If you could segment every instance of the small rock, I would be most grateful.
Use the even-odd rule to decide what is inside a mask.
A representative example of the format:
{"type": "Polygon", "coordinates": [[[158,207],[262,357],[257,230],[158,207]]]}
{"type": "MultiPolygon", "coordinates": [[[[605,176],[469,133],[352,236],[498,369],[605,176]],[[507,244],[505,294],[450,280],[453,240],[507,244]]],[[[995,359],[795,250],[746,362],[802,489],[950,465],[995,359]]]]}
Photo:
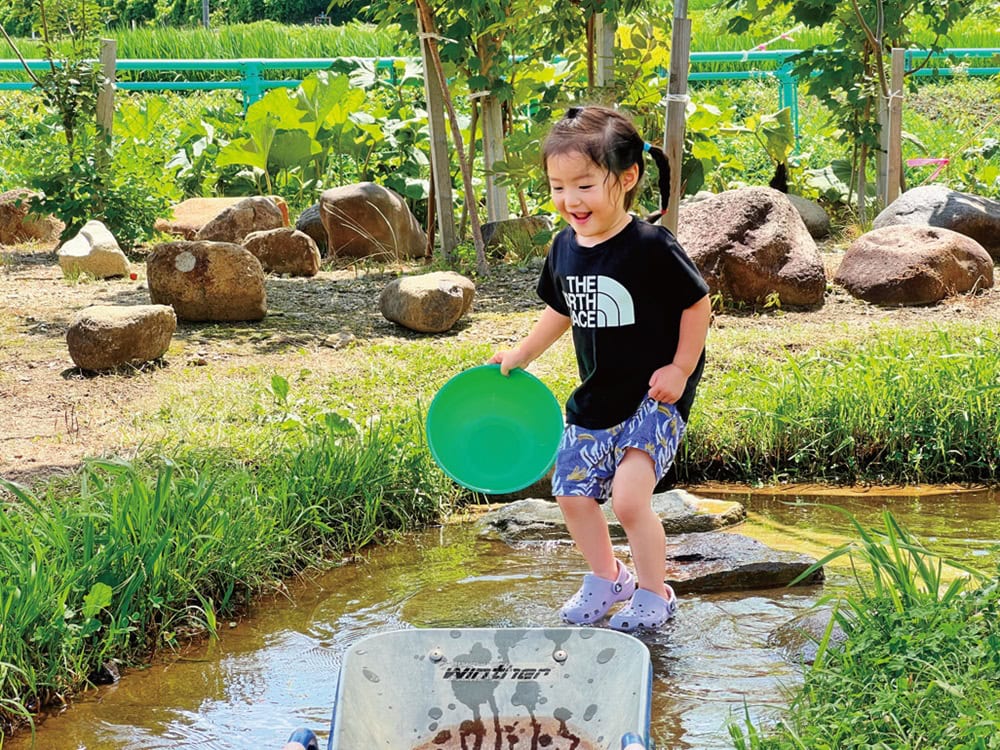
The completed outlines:
{"type": "Polygon", "coordinates": [[[141,363],[159,359],[167,350],[176,327],[176,317],[172,308],[164,305],[140,305],[136,306],[91,306],[79,312],[68,330],[66,337],[69,353],[75,364],[82,369],[93,371],[111,370],[123,365],[141,363]]]}
{"type": "Polygon", "coordinates": [[[101,222],[92,220],[87,222],[76,235],[56,250],[60,266],[65,276],[84,273],[94,278],[124,277],[129,275],[130,269],[128,260],[112,234],[101,222]]]}

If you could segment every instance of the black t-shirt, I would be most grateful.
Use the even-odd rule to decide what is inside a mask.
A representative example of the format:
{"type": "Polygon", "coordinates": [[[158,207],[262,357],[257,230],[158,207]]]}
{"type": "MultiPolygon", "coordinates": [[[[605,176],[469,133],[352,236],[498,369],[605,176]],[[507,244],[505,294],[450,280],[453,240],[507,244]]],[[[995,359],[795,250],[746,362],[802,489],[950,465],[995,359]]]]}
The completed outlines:
{"type": "MultiPolygon", "coordinates": [[[[558,312],[570,317],[581,382],[566,404],[567,422],[587,428],[606,429],[622,422],[633,414],[649,391],[649,381],[654,371],[672,362],[677,349],[682,312],[706,295],[709,288],[688,256],[667,229],[635,218],[617,235],[593,247],[581,247],[572,228],[563,229],[554,240],[536,289],[542,300],[558,312]]],[[[704,365],[704,351],[677,405],[680,415],[687,421],[704,365]]]]}

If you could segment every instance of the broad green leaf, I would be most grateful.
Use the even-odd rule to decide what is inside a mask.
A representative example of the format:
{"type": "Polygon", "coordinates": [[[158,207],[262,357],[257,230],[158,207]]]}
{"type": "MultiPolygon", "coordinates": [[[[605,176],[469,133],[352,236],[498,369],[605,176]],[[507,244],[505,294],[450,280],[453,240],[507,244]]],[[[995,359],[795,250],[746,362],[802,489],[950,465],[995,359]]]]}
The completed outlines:
{"type": "Polygon", "coordinates": [[[90,592],[85,596],[83,604],[83,616],[86,618],[94,617],[103,609],[111,605],[112,597],[112,588],[105,583],[97,582],[91,588],[90,592]]]}
{"type": "MultiPolygon", "coordinates": [[[[295,93],[295,106],[301,114],[301,125],[314,138],[322,127],[331,127],[327,120],[331,113],[351,90],[351,100],[360,106],[365,100],[364,89],[357,87],[352,89],[349,76],[332,74],[327,71],[318,71],[304,79],[295,93]]],[[[346,119],[346,115],[340,115],[341,119],[346,119]]]]}
{"type": "Polygon", "coordinates": [[[270,90],[259,100],[250,106],[247,111],[246,120],[248,127],[254,122],[265,119],[273,120],[277,129],[291,130],[304,127],[302,122],[304,113],[296,105],[296,100],[287,90],[280,88],[270,90]]]}
{"type": "Polygon", "coordinates": [[[759,124],[756,128],[758,135],[761,139],[768,154],[775,162],[786,162],[795,147],[795,135],[791,120],[790,109],[786,107],[771,115],[761,116],[759,124]]]}
{"type": "Polygon", "coordinates": [[[311,138],[308,133],[301,129],[277,131],[268,158],[268,165],[274,170],[290,169],[296,167],[306,167],[312,160],[315,155],[321,152],[320,144],[311,138]]]}
{"type": "Polygon", "coordinates": [[[233,165],[246,165],[258,168],[266,172],[269,155],[277,129],[277,117],[266,112],[265,116],[246,121],[250,135],[243,138],[236,139],[220,149],[216,162],[217,166],[233,165]]]}

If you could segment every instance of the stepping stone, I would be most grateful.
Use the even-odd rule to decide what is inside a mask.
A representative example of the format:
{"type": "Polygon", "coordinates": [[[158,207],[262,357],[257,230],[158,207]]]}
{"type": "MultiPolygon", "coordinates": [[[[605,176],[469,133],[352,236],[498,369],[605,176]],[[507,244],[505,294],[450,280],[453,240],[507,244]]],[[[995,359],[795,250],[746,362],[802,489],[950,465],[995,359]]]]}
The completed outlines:
{"type": "Polygon", "coordinates": [[[158,359],[166,353],[176,327],[176,316],[171,306],[159,305],[115,306],[99,305],[85,308],[76,315],[68,330],[66,339],[69,353],[74,363],[83,370],[94,371],[112,370],[126,364],[137,365],[158,359]]]}
{"type": "MultiPolygon", "coordinates": [[[[527,541],[566,540],[570,538],[557,502],[538,499],[526,499],[507,504],[480,517],[477,522],[479,536],[499,540],[507,543],[527,541]]],[[[659,516],[667,534],[677,534],[709,531],[737,524],[746,519],[745,507],[736,502],[698,497],[682,490],[672,490],[654,495],[652,507],[659,516]]],[[[615,517],[609,501],[603,508],[613,540],[625,540],[625,533],[615,517]]]]}
{"type": "MultiPolygon", "coordinates": [[[[741,534],[722,532],[703,533],[678,535],[667,539],[666,567],[667,581],[680,596],[686,593],[701,593],[774,588],[786,586],[817,561],[805,554],[774,550],[758,540],[741,534]]],[[[824,572],[820,568],[799,585],[812,585],[824,581],[824,572]]]]}

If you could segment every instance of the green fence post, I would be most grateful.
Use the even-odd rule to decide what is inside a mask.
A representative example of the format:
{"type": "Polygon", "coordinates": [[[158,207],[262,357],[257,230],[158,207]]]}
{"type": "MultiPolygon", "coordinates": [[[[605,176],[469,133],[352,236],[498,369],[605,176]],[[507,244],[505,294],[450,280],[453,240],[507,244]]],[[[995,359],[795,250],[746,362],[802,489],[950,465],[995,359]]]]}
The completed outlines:
{"type": "Polygon", "coordinates": [[[243,102],[244,114],[250,105],[260,99],[263,95],[262,84],[262,67],[259,61],[248,60],[244,61],[243,84],[243,102]]]}
{"type": "Polygon", "coordinates": [[[779,108],[789,107],[797,151],[800,136],[799,127],[799,111],[797,79],[791,73],[791,65],[784,64],[776,70],[776,77],[780,84],[779,93],[779,108]]]}

